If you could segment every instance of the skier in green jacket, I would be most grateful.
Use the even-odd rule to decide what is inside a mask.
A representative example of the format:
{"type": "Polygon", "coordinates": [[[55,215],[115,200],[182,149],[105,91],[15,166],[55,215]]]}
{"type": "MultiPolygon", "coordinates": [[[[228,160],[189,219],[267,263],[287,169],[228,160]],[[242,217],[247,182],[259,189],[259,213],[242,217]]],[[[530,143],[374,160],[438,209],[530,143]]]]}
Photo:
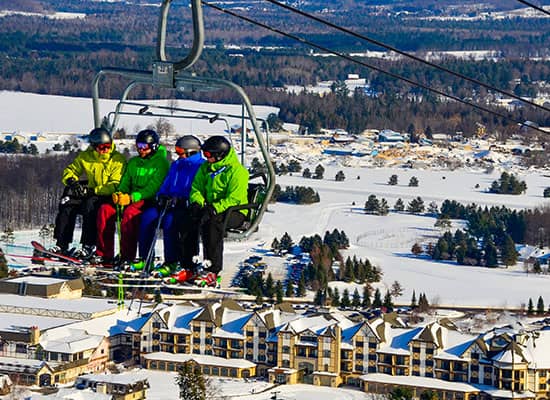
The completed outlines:
{"type": "Polygon", "coordinates": [[[70,255],[87,260],[92,254],[95,247],[97,238],[96,221],[98,210],[102,204],[109,202],[111,197],[120,181],[126,161],[125,157],[116,150],[110,134],[105,128],[94,128],[88,136],[90,145],[85,151],[79,152],[73,161],[64,169],[62,179],[65,189],[59,205],[59,211],[56,217],[54,233],[56,244],[50,251],[70,255]],[[73,239],[76,218],[78,214],[82,214],[82,227],[81,240],[82,248],[72,252],[68,250],[69,246],[73,239]],[[86,181],[79,181],[81,176],[85,176],[86,181]]]}
{"type": "MultiPolygon", "coordinates": [[[[166,148],[159,144],[159,136],[155,131],[148,129],[139,132],[136,138],[136,147],[139,155],[130,159],[128,163],[117,190],[112,196],[113,203],[105,204],[100,208],[97,221],[98,233],[98,238],[95,263],[112,263],[114,258],[114,242],[116,211],[116,206],[123,209],[120,223],[121,247],[120,252],[121,262],[133,262],[136,253],[141,214],[145,209],[153,205],[155,201],[155,196],[163,181],[168,171],[169,167],[166,148]]],[[[141,258],[148,255],[140,254],[141,258]]]]}
{"type": "MultiPolygon", "coordinates": [[[[197,235],[200,231],[203,247],[203,255],[206,264],[210,264],[207,274],[204,278],[204,284],[211,285],[219,282],[218,276],[223,267],[223,224],[227,209],[232,206],[248,204],[247,196],[249,173],[239,162],[237,155],[230,142],[224,136],[212,136],[205,141],[201,147],[203,155],[207,161],[201,165],[193,181],[189,199],[190,203],[189,220],[180,222],[180,234],[182,239],[191,234],[197,235]],[[198,225],[199,229],[195,229],[198,225]]],[[[248,210],[242,210],[231,213],[227,227],[234,228],[241,226],[245,220],[248,210]]]]}

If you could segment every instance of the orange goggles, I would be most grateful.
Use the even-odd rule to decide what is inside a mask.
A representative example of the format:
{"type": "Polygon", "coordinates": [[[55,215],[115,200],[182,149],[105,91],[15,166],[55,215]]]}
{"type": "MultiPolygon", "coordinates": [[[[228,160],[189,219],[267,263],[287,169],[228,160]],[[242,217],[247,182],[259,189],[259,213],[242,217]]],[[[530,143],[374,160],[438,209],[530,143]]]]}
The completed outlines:
{"type": "Polygon", "coordinates": [[[189,156],[189,152],[183,148],[179,147],[180,146],[175,146],[175,151],[178,156],[189,156]]]}
{"type": "Polygon", "coordinates": [[[110,143],[103,143],[105,144],[100,144],[96,146],[95,147],[96,150],[100,152],[102,152],[110,150],[112,146],[110,143]]]}

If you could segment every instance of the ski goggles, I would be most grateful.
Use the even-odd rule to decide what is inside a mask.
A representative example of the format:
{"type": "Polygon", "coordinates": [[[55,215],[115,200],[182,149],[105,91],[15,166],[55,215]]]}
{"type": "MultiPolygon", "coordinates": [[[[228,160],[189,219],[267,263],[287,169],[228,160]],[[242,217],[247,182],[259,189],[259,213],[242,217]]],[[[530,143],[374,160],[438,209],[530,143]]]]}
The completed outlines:
{"type": "Polygon", "coordinates": [[[112,146],[110,143],[105,143],[103,144],[99,144],[95,146],[95,149],[99,152],[104,152],[110,150],[112,146]]]}
{"type": "Polygon", "coordinates": [[[178,146],[175,146],[175,151],[178,156],[184,156],[188,157],[190,154],[190,152],[186,150],[185,149],[178,146]]]}
{"type": "Polygon", "coordinates": [[[138,142],[137,144],[136,142],[136,146],[138,150],[146,150],[150,148],[149,144],[147,143],[142,143],[138,142]]]}
{"type": "Polygon", "coordinates": [[[217,155],[208,151],[203,151],[203,154],[205,158],[209,158],[213,157],[215,158],[216,156],[217,155]]]}

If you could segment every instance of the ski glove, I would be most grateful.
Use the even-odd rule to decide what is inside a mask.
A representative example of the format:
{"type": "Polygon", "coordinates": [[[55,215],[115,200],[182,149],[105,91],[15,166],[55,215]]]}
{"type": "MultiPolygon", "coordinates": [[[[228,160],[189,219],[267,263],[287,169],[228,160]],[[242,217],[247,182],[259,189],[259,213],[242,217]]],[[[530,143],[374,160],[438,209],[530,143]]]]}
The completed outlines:
{"type": "Polygon", "coordinates": [[[69,178],[67,181],[67,186],[71,189],[73,197],[86,197],[89,193],[89,188],[81,182],[79,181],[74,178],[69,178]]]}
{"type": "Polygon", "coordinates": [[[217,214],[217,213],[215,209],[212,205],[208,204],[203,209],[203,217],[205,220],[209,220],[216,216],[217,214]]]}
{"type": "Polygon", "coordinates": [[[131,203],[131,199],[130,195],[126,193],[116,192],[112,194],[112,197],[113,203],[122,206],[126,206],[130,204],[131,203]]]}
{"type": "Polygon", "coordinates": [[[160,209],[169,208],[175,206],[175,198],[173,198],[167,195],[158,195],[156,199],[157,204],[160,209]]]}

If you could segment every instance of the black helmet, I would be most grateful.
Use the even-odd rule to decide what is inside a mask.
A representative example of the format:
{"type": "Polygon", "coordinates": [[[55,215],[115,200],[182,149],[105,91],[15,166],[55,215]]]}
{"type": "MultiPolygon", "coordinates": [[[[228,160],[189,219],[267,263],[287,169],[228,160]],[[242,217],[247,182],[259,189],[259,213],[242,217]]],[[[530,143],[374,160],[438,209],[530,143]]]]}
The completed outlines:
{"type": "Polygon", "coordinates": [[[89,142],[91,146],[95,148],[99,145],[103,144],[112,143],[112,138],[108,131],[105,128],[101,127],[100,128],[96,128],[92,130],[89,134],[89,142]]]}
{"type": "Polygon", "coordinates": [[[158,135],[154,130],[150,129],[146,129],[139,132],[136,138],[136,144],[141,143],[149,144],[150,148],[151,148],[152,152],[156,152],[158,148],[160,139],[158,135]]]}
{"type": "Polygon", "coordinates": [[[176,141],[175,146],[185,150],[190,154],[193,154],[201,150],[201,141],[196,136],[192,135],[185,135],[180,138],[176,141]]]}
{"type": "Polygon", "coordinates": [[[205,141],[201,147],[201,150],[205,153],[207,152],[218,161],[224,158],[229,152],[231,148],[231,143],[223,136],[211,136],[205,141]]]}

